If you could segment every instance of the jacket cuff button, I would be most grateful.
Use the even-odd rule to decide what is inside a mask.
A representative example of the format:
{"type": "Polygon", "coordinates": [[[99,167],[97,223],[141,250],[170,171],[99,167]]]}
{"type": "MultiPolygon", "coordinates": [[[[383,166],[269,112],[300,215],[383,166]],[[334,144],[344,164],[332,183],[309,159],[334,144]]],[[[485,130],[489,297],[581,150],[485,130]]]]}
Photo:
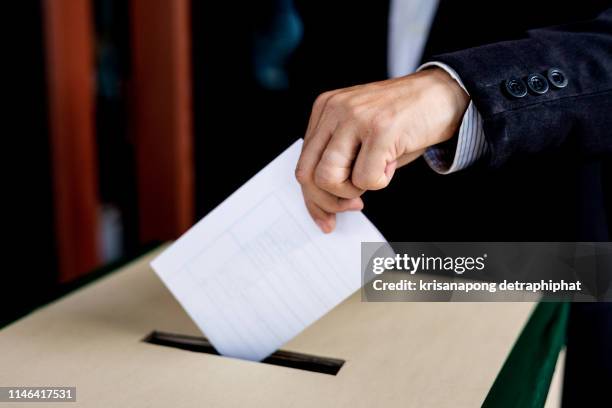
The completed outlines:
{"type": "Polygon", "coordinates": [[[557,68],[552,68],[547,71],[547,76],[548,80],[552,86],[558,89],[564,88],[568,85],[568,80],[566,74],[561,70],[557,68]]]}
{"type": "Polygon", "coordinates": [[[504,87],[507,93],[511,96],[515,98],[521,98],[527,95],[527,88],[523,80],[519,78],[510,78],[504,82],[504,87]]]}
{"type": "Polygon", "coordinates": [[[530,90],[536,94],[540,95],[544,94],[549,90],[549,86],[548,81],[543,75],[535,73],[536,74],[530,74],[527,78],[527,84],[530,90]]]}

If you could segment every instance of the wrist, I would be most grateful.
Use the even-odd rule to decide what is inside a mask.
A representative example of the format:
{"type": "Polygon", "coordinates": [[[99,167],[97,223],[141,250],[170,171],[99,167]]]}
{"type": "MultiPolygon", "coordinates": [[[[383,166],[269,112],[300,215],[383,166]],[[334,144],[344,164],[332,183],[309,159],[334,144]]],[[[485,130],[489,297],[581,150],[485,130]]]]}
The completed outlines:
{"type": "Polygon", "coordinates": [[[448,72],[441,68],[437,67],[433,67],[425,70],[436,85],[433,89],[433,96],[440,109],[439,113],[441,122],[440,130],[434,136],[431,145],[442,143],[451,139],[457,132],[470,101],[469,95],[462,87],[448,72]]]}

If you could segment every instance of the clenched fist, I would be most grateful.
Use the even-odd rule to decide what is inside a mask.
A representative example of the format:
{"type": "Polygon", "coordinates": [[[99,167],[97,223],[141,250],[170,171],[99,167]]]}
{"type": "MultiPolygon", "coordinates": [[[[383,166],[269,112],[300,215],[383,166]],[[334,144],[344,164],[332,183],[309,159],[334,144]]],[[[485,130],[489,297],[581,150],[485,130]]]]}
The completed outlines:
{"type": "Polygon", "coordinates": [[[306,205],[310,214],[323,232],[330,233],[335,227],[335,214],[342,211],[361,210],[364,206],[360,197],[365,191],[381,189],[389,184],[396,169],[418,158],[427,147],[447,141],[455,134],[469,103],[469,97],[456,81],[440,68],[433,68],[403,77],[326,92],[320,95],[314,103],[301,154],[296,170],[296,177],[301,185],[306,205]]]}

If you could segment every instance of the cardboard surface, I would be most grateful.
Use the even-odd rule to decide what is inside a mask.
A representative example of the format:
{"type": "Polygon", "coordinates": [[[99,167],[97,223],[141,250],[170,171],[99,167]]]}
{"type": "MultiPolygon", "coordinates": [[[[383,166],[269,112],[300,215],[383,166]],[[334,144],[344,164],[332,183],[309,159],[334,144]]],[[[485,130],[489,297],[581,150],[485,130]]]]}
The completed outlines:
{"type": "Polygon", "coordinates": [[[0,386],[77,386],[77,403],[52,403],[53,407],[109,407],[113,406],[182,407],[289,407],[473,407],[480,406],[533,307],[534,303],[362,303],[358,292],[282,348],[286,350],[347,360],[336,376],[147,344],[140,341],[153,330],[196,335],[202,335],[148,266],[156,251],[5,328],[0,333],[0,386]]]}

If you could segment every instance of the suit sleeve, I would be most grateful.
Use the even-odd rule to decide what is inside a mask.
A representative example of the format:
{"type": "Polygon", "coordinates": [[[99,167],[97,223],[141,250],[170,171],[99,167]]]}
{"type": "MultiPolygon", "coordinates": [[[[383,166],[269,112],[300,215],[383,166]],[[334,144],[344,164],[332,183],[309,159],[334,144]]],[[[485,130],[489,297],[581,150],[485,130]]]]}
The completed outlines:
{"type": "Polygon", "coordinates": [[[483,120],[483,127],[489,152],[483,160],[490,166],[499,167],[505,164],[508,160],[527,155],[532,155],[556,149],[568,143],[575,147],[577,154],[588,156],[607,156],[612,154],[612,9],[608,9],[594,20],[556,27],[528,31],[526,38],[483,46],[436,56],[432,58],[453,68],[461,78],[483,120]]]}
{"type": "MultiPolygon", "coordinates": [[[[488,150],[482,126],[482,117],[471,100],[463,116],[457,135],[449,141],[439,144],[427,148],[423,155],[426,162],[433,170],[440,174],[450,174],[469,167],[474,163],[487,154],[488,150]]],[[[417,71],[433,67],[437,67],[445,70],[460,86],[465,92],[469,94],[458,74],[452,68],[445,64],[435,61],[431,61],[420,66],[417,71]]]]}

